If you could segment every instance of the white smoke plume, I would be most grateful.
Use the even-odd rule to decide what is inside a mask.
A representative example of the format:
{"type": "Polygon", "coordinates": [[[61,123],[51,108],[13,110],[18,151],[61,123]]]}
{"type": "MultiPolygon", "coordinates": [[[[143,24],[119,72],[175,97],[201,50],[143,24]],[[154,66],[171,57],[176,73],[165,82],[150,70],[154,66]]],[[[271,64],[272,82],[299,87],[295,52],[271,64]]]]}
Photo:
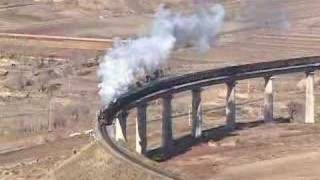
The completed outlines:
{"type": "Polygon", "coordinates": [[[218,4],[208,8],[204,8],[191,15],[183,15],[180,13],[175,13],[168,9],[162,6],[156,14],[150,34],[144,37],[132,40],[129,40],[124,43],[115,43],[115,47],[104,56],[100,64],[98,75],[101,81],[99,85],[100,90],[99,93],[102,98],[103,105],[107,105],[118,98],[119,96],[128,91],[131,86],[140,78],[152,73],[157,70],[166,65],[171,52],[175,48],[180,48],[188,46],[193,46],[202,51],[204,51],[210,48],[216,37],[223,22],[225,11],[222,5],[218,4]]]}

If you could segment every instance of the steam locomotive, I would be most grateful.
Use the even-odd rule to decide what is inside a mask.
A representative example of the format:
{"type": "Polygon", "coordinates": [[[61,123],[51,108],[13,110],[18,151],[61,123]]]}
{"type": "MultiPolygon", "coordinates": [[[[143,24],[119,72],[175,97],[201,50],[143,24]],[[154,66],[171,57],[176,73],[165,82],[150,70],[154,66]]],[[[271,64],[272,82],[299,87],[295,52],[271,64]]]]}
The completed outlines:
{"type": "MultiPolygon", "coordinates": [[[[111,103],[105,108],[101,109],[99,114],[98,117],[98,122],[101,123],[106,123],[106,125],[112,125],[115,113],[119,111],[121,109],[121,105],[123,104],[127,104],[126,102],[120,102],[116,101],[111,103]]],[[[164,77],[164,69],[159,69],[150,74],[149,74],[144,77],[138,77],[136,83],[131,87],[129,91],[141,88],[147,84],[153,81],[155,81],[161,78],[162,77],[164,77]]],[[[129,98],[123,98],[124,101],[125,101],[129,98]]]]}

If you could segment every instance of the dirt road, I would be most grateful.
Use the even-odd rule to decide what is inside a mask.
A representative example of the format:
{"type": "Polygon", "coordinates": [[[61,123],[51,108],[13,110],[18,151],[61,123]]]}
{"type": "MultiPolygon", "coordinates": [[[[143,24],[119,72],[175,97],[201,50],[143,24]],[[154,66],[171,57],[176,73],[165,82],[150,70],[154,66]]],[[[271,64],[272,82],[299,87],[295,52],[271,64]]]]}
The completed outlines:
{"type": "Polygon", "coordinates": [[[278,180],[283,180],[287,179],[294,180],[320,180],[320,173],[319,169],[320,161],[320,151],[314,151],[316,152],[311,152],[277,159],[258,162],[246,165],[242,165],[238,167],[227,168],[225,171],[213,179],[217,180],[278,180]]]}

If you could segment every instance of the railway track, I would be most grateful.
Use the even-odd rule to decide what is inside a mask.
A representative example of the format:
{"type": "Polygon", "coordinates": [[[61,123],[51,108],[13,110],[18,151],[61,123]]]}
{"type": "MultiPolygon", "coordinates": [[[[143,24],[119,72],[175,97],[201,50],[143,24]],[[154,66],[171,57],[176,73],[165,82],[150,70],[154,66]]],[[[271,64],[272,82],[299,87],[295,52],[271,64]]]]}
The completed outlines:
{"type": "Polygon", "coordinates": [[[18,45],[18,46],[31,47],[44,47],[62,49],[69,49],[92,50],[105,50],[112,47],[113,43],[112,39],[85,38],[68,37],[62,36],[55,36],[39,35],[27,34],[5,33],[0,33],[0,39],[2,43],[18,45]]]}
{"type": "Polygon", "coordinates": [[[109,135],[107,129],[112,127],[113,122],[118,116],[120,114],[134,108],[138,108],[153,100],[161,98],[172,97],[172,94],[187,91],[194,91],[192,90],[208,86],[233,82],[240,80],[255,78],[264,78],[277,75],[304,72],[312,72],[320,69],[320,57],[303,57],[299,58],[291,59],[267,62],[248,64],[204,71],[163,79],[149,84],[142,88],[132,92],[125,94],[112,103],[107,107],[102,109],[98,119],[98,129],[102,138],[102,142],[113,154],[129,163],[142,168],[147,171],[152,172],[157,174],[165,179],[181,179],[181,177],[175,176],[166,171],[160,170],[156,167],[148,165],[136,157],[131,155],[130,151],[122,147],[118,146],[109,135]]]}
{"type": "Polygon", "coordinates": [[[115,144],[114,142],[108,134],[107,131],[103,131],[99,130],[100,135],[103,140],[101,143],[102,146],[107,149],[117,158],[118,158],[124,162],[129,164],[140,169],[158,177],[164,180],[182,180],[182,178],[169,172],[162,170],[161,169],[144,162],[137,158],[131,153],[127,150],[115,144]]]}
{"type": "Polygon", "coordinates": [[[11,9],[23,7],[35,5],[36,4],[30,3],[27,3],[23,4],[19,4],[5,5],[0,5],[0,12],[2,10],[6,10],[11,9]]]}

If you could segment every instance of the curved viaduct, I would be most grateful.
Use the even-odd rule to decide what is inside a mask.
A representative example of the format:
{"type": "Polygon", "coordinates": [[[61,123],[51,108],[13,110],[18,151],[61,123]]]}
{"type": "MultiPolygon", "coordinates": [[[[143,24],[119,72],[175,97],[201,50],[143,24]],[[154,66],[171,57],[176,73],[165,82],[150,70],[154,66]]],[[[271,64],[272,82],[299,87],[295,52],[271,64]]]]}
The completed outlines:
{"type": "Polygon", "coordinates": [[[320,57],[303,57],[299,58],[258,63],[227,67],[188,74],[164,79],[151,83],[144,87],[135,91],[125,94],[100,112],[98,119],[98,128],[103,140],[102,143],[116,156],[132,164],[152,173],[167,179],[183,179],[171,173],[162,170],[145,162],[143,156],[138,157],[124,147],[117,145],[116,141],[121,141],[126,142],[127,138],[126,128],[128,113],[130,109],[137,108],[136,137],[136,151],[138,154],[145,155],[147,151],[147,112],[148,102],[158,99],[162,99],[162,136],[161,138],[163,153],[170,156],[170,152],[175,148],[172,130],[172,100],[175,94],[187,91],[192,91],[192,129],[191,134],[195,139],[201,138],[202,130],[201,92],[203,87],[212,86],[219,84],[226,84],[227,91],[226,96],[226,127],[231,131],[234,129],[236,121],[236,97],[235,99],[237,81],[253,78],[263,78],[265,82],[264,90],[264,122],[273,122],[273,76],[292,73],[305,73],[306,82],[305,89],[306,94],[305,98],[305,123],[315,123],[315,117],[314,78],[314,72],[320,68],[320,57]],[[112,138],[108,132],[110,128],[114,128],[116,137],[112,138]]]}

